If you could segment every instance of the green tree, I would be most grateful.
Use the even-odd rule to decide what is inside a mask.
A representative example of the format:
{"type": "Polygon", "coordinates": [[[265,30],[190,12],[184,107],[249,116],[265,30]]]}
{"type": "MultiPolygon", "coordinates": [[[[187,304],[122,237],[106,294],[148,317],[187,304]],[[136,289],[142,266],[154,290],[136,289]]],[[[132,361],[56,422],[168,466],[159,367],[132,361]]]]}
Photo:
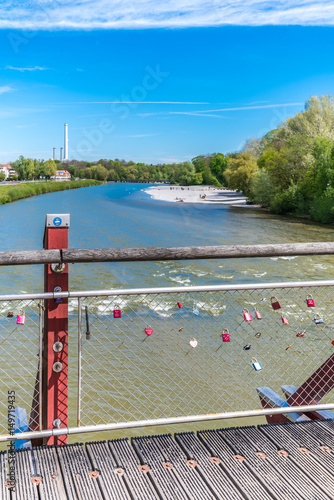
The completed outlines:
{"type": "Polygon", "coordinates": [[[228,166],[224,174],[229,188],[234,190],[241,191],[247,196],[250,194],[250,186],[252,179],[256,173],[258,169],[257,163],[254,157],[253,157],[248,153],[238,153],[228,159],[228,166]]]}

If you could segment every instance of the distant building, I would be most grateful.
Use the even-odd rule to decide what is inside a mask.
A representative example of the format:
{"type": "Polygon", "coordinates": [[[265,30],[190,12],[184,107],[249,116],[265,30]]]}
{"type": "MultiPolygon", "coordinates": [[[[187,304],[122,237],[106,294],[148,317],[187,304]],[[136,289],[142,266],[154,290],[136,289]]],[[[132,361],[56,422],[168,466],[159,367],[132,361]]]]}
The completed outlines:
{"type": "Polygon", "coordinates": [[[54,178],[56,181],[67,181],[71,180],[71,174],[66,170],[57,170],[56,175],[54,178]]]}
{"type": "Polygon", "coordinates": [[[0,172],[4,174],[5,176],[5,180],[10,179],[11,179],[15,176],[17,176],[17,174],[15,170],[10,166],[12,165],[5,164],[4,165],[0,165],[0,172]]]}

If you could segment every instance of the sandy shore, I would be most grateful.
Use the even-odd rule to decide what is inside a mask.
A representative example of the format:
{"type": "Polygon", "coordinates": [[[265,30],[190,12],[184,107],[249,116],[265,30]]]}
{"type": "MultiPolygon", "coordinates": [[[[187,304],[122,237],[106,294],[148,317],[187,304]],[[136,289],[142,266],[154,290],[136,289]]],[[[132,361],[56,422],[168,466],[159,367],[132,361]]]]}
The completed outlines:
{"type": "Polygon", "coordinates": [[[153,199],[172,202],[197,203],[204,203],[219,204],[239,206],[246,206],[246,198],[242,193],[238,193],[234,191],[212,187],[204,186],[192,186],[188,187],[174,186],[160,186],[162,185],[148,188],[144,190],[147,193],[152,196],[153,199]]]}

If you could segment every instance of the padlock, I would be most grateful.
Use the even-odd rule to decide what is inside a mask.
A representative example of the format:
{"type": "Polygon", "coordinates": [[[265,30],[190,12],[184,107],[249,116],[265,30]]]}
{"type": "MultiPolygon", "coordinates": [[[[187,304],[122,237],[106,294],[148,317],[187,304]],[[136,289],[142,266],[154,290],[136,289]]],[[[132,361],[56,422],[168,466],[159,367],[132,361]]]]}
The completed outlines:
{"type": "Polygon", "coordinates": [[[194,348],[198,345],[198,341],[194,338],[191,338],[189,342],[189,345],[193,348],[194,348]]]}
{"type": "Polygon", "coordinates": [[[252,317],[248,310],[249,309],[244,308],[243,311],[244,320],[248,322],[251,321],[252,321],[252,317]]]}
{"type": "Polygon", "coordinates": [[[24,311],[20,310],[18,316],[17,314],[17,319],[16,323],[20,325],[24,325],[25,323],[25,315],[24,311]]]}
{"type": "Polygon", "coordinates": [[[223,329],[222,338],[223,342],[230,342],[230,335],[228,329],[224,328],[223,329]]]}
{"type": "Polygon", "coordinates": [[[177,302],[177,304],[179,308],[179,309],[183,307],[183,305],[179,302],[177,302]]]}
{"type": "MultiPolygon", "coordinates": [[[[61,287],[60,286],[56,286],[54,289],[54,293],[57,293],[62,291],[61,287]]],[[[56,298],[54,299],[55,303],[62,303],[62,298],[56,298]]]]}
{"type": "Polygon", "coordinates": [[[260,364],[257,360],[256,358],[252,358],[252,365],[255,371],[259,371],[262,370],[262,366],[260,364]]]}
{"type": "Polygon", "coordinates": [[[315,303],[313,298],[312,295],[307,295],[306,300],[307,306],[310,307],[315,307],[315,303]]]}
{"type": "Polygon", "coordinates": [[[117,306],[116,305],[116,309],[113,310],[113,317],[116,318],[121,318],[121,311],[119,307],[117,306]]]}
{"type": "Polygon", "coordinates": [[[324,321],[320,316],[319,314],[315,314],[314,317],[314,321],[316,325],[321,324],[325,323],[324,322],[324,321]]]}
{"type": "Polygon", "coordinates": [[[14,315],[15,314],[11,311],[10,310],[7,314],[7,318],[12,318],[14,315]]]}
{"type": "Polygon", "coordinates": [[[147,335],[148,336],[152,335],[153,331],[153,329],[151,328],[145,328],[145,332],[147,335]]]}
{"type": "Polygon", "coordinates": [[[334,347],[334,338],[331,343],[334,347]]]}
{"type": "Polygon", "coordinates": [[[276,296],[272,296],[274,297],[271,297],[271,303],[272,307],[274,310],[278,310],[278,309],[282,308],[282,307],[276,296]]]}
{"type": "Polygon", "coordinates": [[[285,324],[289,325],[289,323],[287,319],[282,315],[282,323],[285,324]]]}
{"type": "Polygon", "coordinates": [[[255,315],[256,319],[261,320],[262,318],[262,316],[260,312],[256,309],[255,310],[255,315]]]}
{"type": "Polygon", "coordinates": [[[305,336],[305,332],[306,334],[305,330],[301,332],[296,334],[296,337],[300,338],[305,336]]]}
{"type": "Polygon", "coordinates": [[[249,344],[246,345],[242,348],[245,350],[250,350],[251,349],[251,345],[249,344]]]}
{"type": "Polygon", "coordinates": [[[196,315],[198,316],[199,314],[199,309],[195,306],[193,306],[193,308],[192,312],[196,315]]]}

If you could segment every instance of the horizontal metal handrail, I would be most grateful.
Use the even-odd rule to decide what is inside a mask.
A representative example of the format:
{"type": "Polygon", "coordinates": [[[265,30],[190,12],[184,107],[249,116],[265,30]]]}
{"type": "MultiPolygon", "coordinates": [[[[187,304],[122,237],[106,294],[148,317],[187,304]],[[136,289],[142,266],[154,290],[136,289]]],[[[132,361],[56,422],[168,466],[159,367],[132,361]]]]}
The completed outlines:
{"type": "Polygon", "coordinates": [[[169,425],[184,423],[200,422],[226,419],[252,417],[280,414],[295,413],[304,413],[325,410],[334,410],[334,403],[332,404],[322,404],[263,409],[229,412],[213,414],[175,417],[134,421],[75,427],[69,427],[57,429],[52,429],[19,433],[11,435],[8,434],[0,436],[0,442],[16,441],[19,440],[45,438],[53,436],[81,434],[81,433],[100,432],[125,429],[169,425]]]}
{"type": "Polygon", "coordinates": [[[0,266],[57,263],[78,263],[101,262],[129,262],[183,260],[214,259],[246,258],[317,255],[334,255],[334,242],[312,242],[310,243],[296,243],[280,244],[204,246],[159,248],[127,248],[95,249],[89,248],[75,249],[35,250],[7,252],[0,252],[0,266]]]}
{"type": "Polygon", "coordinates": [[[43,293],[0,295],[0,301],[27,300],[66,298],[92,297],[128,295],[168,294],[179,293],[204,292],[243,290],[254,290],[284,288],[302,288],[315,287],[334,286],[334,280],[320,280],[318,281],[302,281],[261,283],[218,285],[211,285],[172,287],[138,288],[134,289],[112,289],[104,290],[74,291],[50,293],[43,293]]]}

